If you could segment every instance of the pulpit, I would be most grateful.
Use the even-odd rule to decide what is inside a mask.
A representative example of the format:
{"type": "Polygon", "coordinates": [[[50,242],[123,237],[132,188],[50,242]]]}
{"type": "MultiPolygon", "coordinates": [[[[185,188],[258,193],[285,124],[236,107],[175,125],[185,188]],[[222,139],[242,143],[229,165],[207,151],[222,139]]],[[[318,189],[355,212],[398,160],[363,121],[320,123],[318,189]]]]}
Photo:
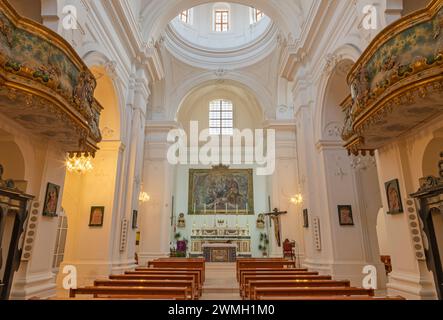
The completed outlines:
{"type": "Polygon", "coordinates": [[[15,188],[12,180],[2,181],[3,168],[0,164],[0,300],[8,300],[13,282],[14,273],[19,269],[23,245],[20,240],[23,235],[28,215],[29,204],[33,197],[25,194],[15,188]]]}
{"type": "Polygon", "coordinates": [[[221,244],[213,243],[211,244],[203,244],[202,249],[203,247],[203,254],[206,262],[235,262],[237,258],[237,246],[233,244],[227,244],[219,243],[221,244]]]}

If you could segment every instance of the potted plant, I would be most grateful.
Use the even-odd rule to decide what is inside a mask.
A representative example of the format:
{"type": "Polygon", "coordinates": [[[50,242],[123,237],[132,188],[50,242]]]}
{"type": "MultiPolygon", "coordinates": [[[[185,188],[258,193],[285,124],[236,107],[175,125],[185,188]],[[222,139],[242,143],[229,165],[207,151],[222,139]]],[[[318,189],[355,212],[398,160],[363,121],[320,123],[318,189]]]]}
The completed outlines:
{"type": "Polygon", "coordinates": [[[268,238],[267,234],[263,233],[261,233],[260,236],[260,243],[258,248],[262,253],[263,257],[267,257],[268,255],[269,238],[268,238]]]}

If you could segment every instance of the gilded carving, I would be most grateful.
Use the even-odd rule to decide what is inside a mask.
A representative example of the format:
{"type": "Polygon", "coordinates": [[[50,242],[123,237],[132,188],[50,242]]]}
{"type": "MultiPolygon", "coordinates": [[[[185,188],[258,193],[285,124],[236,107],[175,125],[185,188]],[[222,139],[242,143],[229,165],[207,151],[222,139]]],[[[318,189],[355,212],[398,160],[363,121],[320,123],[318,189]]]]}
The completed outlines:
{"type": "MultiPolygon", "coordinates": [[[[94,91],[96,87],[96,81],[92,74],[69,46],[56,34],[51,32],[44,27],[28,21],[24,24],[13,12],[12,6],[4,2],[0,2],[0,72],[5,80],[5,90],[0,90],[0,98],[6,97],[20,107],[10,111],[12,117],[17,118],[20,112],[23,119],[32,117],[37,109],[46,110],[54,120],[59,120],[72,132],[77,132],[79,143],[76,151],[95,151],[97,143],[101,141],[101,135],[99,129],[99,122],[101,107],[94,97],[94,91]],[[80,115],[76,112],[66,112],[70,109],[78,111],[80,115]],[[33,24],[32,28],[28,28],[28,24],[33,24]],[[42,28],[41,32],[36,32],[39,28],[42,28]],[[24,108],[19,104],[23,104],[24,108]]],[[[71,141],[77,137],[73,137],[66,133],[66,138],[60,137],[61,142],[71,141]]],[[[55,131],[47,129],[43,134],[48,136],[55,131]]],[[[37,126],[34,131],[42,131],[37,126]]],[[[33,126],[31,121],[28,126],[33,126]]],[[[52,122],[52,126],[58,124],[52,122]]]]}
{"type": "MultiPolygon", "coordinates": [[[[426,99],[435,99],[442,90],[443,71],[443,4],[438,1],[433,1],[428,8],[431,15],[426,15],[419,11],[419,19],[401,20],[390,26],[380,34],[355,65],[348,78],[351,89],[352,102],[343,105],[345,120],[342,137],[346,142],[346,146],[350,152],[355,153],[360,149],[368,148],[363,142],[369,129],[372,136],[377,136],[376,130],[386,124],[386,118],[395,111],[398,115],[398,108],[412,108],[418,103],[426,99]]],[[[395,127],[399,130],[406,127],[396,122],[395,127]]],[[[422,111],[432,112],[432,107],[422,111]]]]}

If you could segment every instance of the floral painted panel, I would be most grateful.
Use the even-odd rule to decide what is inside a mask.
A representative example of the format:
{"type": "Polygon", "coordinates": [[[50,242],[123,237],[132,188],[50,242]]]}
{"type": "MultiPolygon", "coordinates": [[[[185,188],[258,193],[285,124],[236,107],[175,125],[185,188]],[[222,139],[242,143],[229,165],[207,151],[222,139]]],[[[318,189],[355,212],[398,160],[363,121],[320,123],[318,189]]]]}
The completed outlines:
{"type": "Polygon", "coordinates": [[[413,74],[431,67],[436,64],[443,63],[443,7],[434,17],[432,20],[420,23],[409,28],[398,34],[383,44],[363,67],[356,76],[352,83],[352,96],[357,99],[357,103],[362,107],[369,99],[373,99],[378,96],[387,88],[400,80],[413,74]]]}

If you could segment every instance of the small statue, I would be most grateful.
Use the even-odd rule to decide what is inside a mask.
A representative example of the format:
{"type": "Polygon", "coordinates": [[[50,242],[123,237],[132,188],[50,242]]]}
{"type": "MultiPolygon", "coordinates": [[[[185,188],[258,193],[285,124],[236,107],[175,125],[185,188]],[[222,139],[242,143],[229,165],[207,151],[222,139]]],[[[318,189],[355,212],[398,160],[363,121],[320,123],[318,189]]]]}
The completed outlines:
{"type": "Polygon", "coordinates": [[[180,213],[179,216],[177,226],[179,228],[185,228],[186,226],[185,216],[184,213],[180,213]]]}
{"type": "Polygon", "coordinates": [[[264,229],[265,227],[265,221],[264,216],[263,214],[259,214],[257,221],[257,228],[260,229],[264,229]]]}

